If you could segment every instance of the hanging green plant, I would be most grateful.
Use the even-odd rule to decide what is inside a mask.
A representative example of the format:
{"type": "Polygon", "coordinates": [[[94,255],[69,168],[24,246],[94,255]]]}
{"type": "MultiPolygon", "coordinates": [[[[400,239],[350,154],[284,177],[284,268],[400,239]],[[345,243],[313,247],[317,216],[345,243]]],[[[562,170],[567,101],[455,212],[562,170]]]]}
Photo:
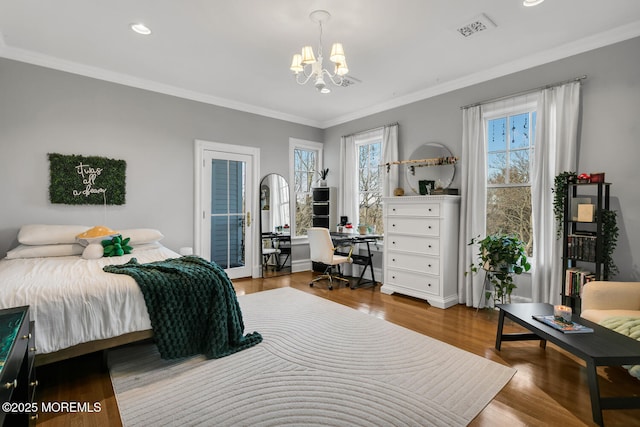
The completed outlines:
{"type": "Polygon", "coordinates": [[[556,238],[560,238],[562,236],[564,212],[565,201],[569,182],[574,182],[577,176],[576,172],[566,171],[557,175],[554,180],[554,187],[551,189],[554,194],[554,199],[553,208],[557,226],[556,231],[556,238]]]}
{"type": "Polygon", "coordinates": [[[617,216],[616,211],[608,210],[601,210],[599,214],[602,216],[602,239],[603,243],[602,252],[602,260],[604,268],[604,277],[607,279],[619,272],[618,268],[613,259],[613,253],[617,245],[617,241],[619,234],[619,229],[617,225],[617,216]]]}

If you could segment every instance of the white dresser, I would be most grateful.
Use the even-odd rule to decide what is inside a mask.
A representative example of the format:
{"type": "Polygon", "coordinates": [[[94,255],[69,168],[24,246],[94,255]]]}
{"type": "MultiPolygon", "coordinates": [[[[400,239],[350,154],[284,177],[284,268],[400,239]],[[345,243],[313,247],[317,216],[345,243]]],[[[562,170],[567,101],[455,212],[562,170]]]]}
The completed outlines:
{"type": "Polygon", "coordinates": [[[458,303],[457,286],[458,236],[460,196],[437,195],[433,196],[415,196],[389,197],[383,199],[384,225],[384,281],[381,289],[382,293],[390,294],[395,292],[427,300],[430,305],[440,308],[448,308],[458,303]]]}

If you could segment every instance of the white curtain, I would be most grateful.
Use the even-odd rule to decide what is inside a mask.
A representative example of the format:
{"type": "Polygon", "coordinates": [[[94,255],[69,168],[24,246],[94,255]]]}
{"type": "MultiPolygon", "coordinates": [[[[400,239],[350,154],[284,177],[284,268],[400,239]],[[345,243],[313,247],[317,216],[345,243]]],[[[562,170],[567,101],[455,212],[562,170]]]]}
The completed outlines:
{"type": "Polygon", "coordinates": [[[357,163],[357,155],[355,143],[355,137],[352,135],[341,137],[340,156],[340,188],[338,206],[338,214],[341,216],[347,216],[352,223],[357,224],[359,216],[358,199],[358,188],[356,178],[355,170],[357,163]]]}
{"type": "Polygon", "coordinates": [[[532,188],[532,217],[534,240],[534,251],[533,256],[535,263],[532,273],[532,296],[534,302],[560,303],[561,298],[562,266],[562,241],[556,238],[556,226],[553,210],[553,195],[552,190],[555,176],[564,171],[576,171],[578,122],[579,118],[580,82],[574,82],[565,85],[543,90],[539,94],[537,113],[533,179],[532,188]]]}
{"type": "Polygon", "coordinates": [[[481,107],[475,106],[463,110],[463,126],[461,168],[461,192],[458,279],[458,290],[459,302],[469,306],[478,307],[484,301],[482,287],[484,279],[484,274],[465,274],[471,263],[475,261],[477,253],[477,248],[469,245],[471,239],[485,233],[486,225],[486,146],[484,135],[484,128],[481,107]]]}
{"type": "MultiPolygon", "coordinates": [[[[384,126],[382,148],[382,163],[387,163],[395,161],[398,161],[398,124],[384,126]]],[[[390,167],[388,174],[385,169],[381,173],[386,174],[386,178],[383,182],[383,187],[382,196],[385,197],[393,196],[394,190],[398,187],[399,177],[399,167],[390,167]]]]}
{"type": "MultiPolygon", "coordinates": [[[[338,209],[341,215],[346,215],[353,224],[357,224],[359,220],[359,195],[356,169],[358,162],[358,155],[356,147],[357,140],[365,140],[382,135],[381,159],[382,163],[398,161],[398,123],[370,131],[341,137],[340,156],[340,173],[341,191],[339,197],[338,209]]],[[[388,174],[385,169],[380,169],[383,175],[382,194],[384,198],[393,194],[394,189],[398,187],[399,172],[397,167],[392,167],[388,174]]]]}

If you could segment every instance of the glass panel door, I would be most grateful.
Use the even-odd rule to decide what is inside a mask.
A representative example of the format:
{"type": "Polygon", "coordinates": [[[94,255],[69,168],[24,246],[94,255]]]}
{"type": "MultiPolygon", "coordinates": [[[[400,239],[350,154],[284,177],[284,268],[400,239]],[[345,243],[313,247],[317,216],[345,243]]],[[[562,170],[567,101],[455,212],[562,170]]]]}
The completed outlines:
{"type": "Polygon", "coordinates": [[[211,195],[211,259],[225,269],[245,266],[245,211],[244,206],[245,194],[246,166],[244,162],[229,160],[213,159],[211,163],[212,170],[211,195]]]}
{"type": "Polygon", "coordinates": [[[204,194],[210,196],[210,203],[206,204],[208,212],[205,211],[204,216],[203,256],[215,262],[225,269],[230,278],[244,277],[251,276],[250,251],[247,244],[250,234],[250,214],[247,208],[247,198],[251,193],[249,187],[251,170],[250,165],[251,157],[246,155],[221,152],[207,151],[205,155],[205,167],[209,176],[204,194]]]}

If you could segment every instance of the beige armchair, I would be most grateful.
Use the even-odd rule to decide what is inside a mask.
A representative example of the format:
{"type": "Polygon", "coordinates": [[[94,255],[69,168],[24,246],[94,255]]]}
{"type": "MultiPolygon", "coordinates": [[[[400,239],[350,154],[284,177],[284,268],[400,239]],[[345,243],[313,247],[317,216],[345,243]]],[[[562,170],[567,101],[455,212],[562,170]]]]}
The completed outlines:
{"type": "Polygon", "coordinates": [[[640,318],[640,282],[625,282],[595,281],[588,283],[583,287],[581,297],[581,312],[580,316],[595,323],[599,323],[606,318],[617,316],[635,317],[640,318]]]}

